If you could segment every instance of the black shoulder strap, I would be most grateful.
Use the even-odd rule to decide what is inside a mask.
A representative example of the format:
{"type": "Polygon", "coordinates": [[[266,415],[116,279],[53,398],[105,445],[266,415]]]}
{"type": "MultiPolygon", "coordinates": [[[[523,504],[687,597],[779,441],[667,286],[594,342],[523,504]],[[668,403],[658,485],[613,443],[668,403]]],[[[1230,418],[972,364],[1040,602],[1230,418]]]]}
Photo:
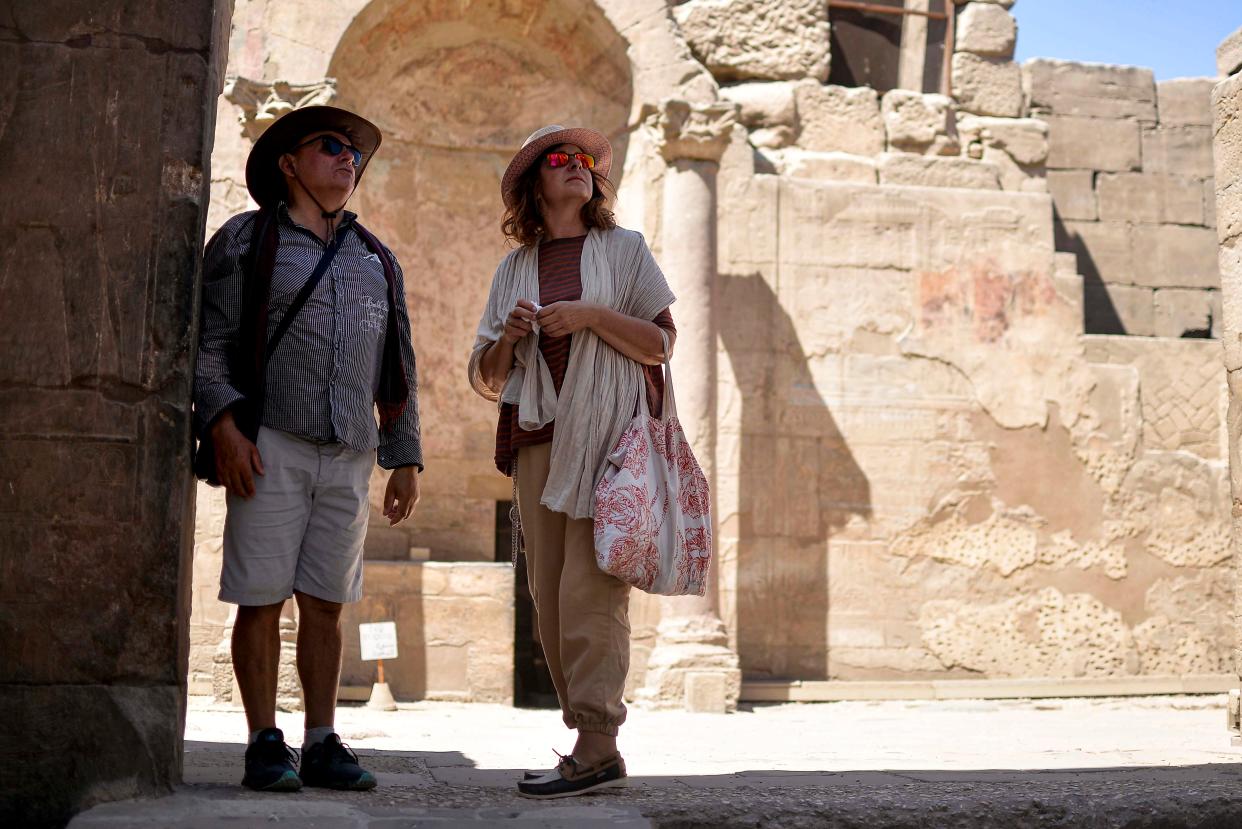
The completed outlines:
{"type": "Polygon", "coordinates": [[[270,359],[284,335],[330,265],[338,250],[344,233],[337,233],[325,250],[314,270],[288,308],[268,343],[266,347],[265,358],[270,359]]]}

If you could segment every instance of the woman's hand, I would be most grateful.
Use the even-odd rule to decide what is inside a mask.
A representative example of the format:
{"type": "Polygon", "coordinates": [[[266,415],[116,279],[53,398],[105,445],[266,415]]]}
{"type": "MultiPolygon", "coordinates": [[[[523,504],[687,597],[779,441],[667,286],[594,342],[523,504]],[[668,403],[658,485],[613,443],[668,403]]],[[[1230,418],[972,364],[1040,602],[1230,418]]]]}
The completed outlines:
{"type": "Polygon", "coordinates": [[[597,319],[597,306],[591,303],[580,301],[561,301],[544,306],[535,317],[542,329],[551,337],[562,337],[585,329],[594,327],[597,319]]]}
{"type": "Polygon", "coordinates": [[[532,302],[525,299],[519,299],[507,318],[505,322],[502,338],[508,345],[513,346],[525,336],[533,331],[532,324],[538,307],[532,302]]]}

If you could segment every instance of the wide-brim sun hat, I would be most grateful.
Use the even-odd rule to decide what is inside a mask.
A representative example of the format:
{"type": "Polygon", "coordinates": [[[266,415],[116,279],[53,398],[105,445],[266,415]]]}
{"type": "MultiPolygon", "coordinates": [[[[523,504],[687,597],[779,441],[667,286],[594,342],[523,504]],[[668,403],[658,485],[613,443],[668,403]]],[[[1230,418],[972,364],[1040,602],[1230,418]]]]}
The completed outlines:
{"type": "Polygon", "coordinates": [[[252,198],[262,207],[270,208],[287,199],[286,180],[278,165],[279,157],[289,151],[305,136],[318,131],[334,131],[344,134],[363,155],[355,177],[355,187],[382,141],[382,133],[373,123],[349,111],[336,107],[320,105],[295,109],[278,118],[256,141],[249,155],[246,166],[246,184],[252,198]]]}
{"type": "Polygon", "coordinates": [[[501,180],[501,195],[505,207],[513,207],[518,181],[534,162],[550,149],[562,144],[576,145],[595,158],[594,171],[606,177],[609,173],[612,160],[612,148],[607,138],[597,130],[579,127],[568,128],[558,125],[551,125],[540,128],[530,135],[510,162],[501,180]]]}

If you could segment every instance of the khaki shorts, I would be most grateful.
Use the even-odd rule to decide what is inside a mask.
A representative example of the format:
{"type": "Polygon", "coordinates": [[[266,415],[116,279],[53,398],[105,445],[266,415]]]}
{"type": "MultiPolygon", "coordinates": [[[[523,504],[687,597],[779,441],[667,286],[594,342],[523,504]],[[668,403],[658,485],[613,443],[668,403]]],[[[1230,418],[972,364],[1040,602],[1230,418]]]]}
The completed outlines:
{"type": "Polygon", "coordinates": [[[248,500],[228,493],[219,600],[247,606],[271,605],[289,598],[295,590],[330,602],[345,603],[360,600],[363,580],[363,546],[367,529],[369,476],[375,463],[374,452],[357,452],[338,443],[317,444],[278,430],[261,427],[256,441],[266,474],[254,476],[255,494],[248,500]]]}

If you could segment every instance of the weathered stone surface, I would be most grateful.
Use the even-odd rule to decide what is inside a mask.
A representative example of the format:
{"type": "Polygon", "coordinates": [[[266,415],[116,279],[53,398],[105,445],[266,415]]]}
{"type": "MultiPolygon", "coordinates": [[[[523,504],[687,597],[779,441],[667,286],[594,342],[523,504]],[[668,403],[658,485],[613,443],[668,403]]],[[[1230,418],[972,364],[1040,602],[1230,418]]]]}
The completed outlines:
{"type": "Polygon", "coordinates": [[[951,98],[937,94],[922,94],[908,90],[894,89],[883,95],[881,106],[889,149],[933,155],[956,156],[960,150],[955,123],[955,103],[951,98]]]}
{"type": "Polygon", "coordinates": [[[965,6],[956,16],[956,38],[954,44],[956,50],[992,57],[1011,58],[1016,41],[1017,27],[1014,17],[998,4],[973,2],[965,6]]]}
{"type": "Polygon", "coordinates": [[[1078,269],[1084,276],[1108,283],[1121,284],[1134,284],[1134,246],[1130,225],[1118,222],[1088,222],[1067,220],[1062,223],[1062,232],[1057,244],[1058,250],[1074,251],[1078,256],[1078,269]]]}
{"type": "Polygon", "coordinates": [[[1093,333],[1110,333],[1131,336],[1156,336],[1154,289],[1129,285],[1097,282],[1084,287],[1084,299],[1087,331],[1093,333]],[[1105,320],[1113,322],[1117,327],[1104,329],[1107,324],[1105,320]]]}
{"type": "Polygon", "coordinates": [[[814,0],[795,0],[774,4],[755,0],[691,0],[674,8],[673,13],[694,54],[721,81],[752,79],[780,80],[805,78],[826,81],[829,73],[829,26],[826,6],[814,0]]]}
{"type": "Polygon", "coordinates": [[[1131,238],[1134,248],[1134,283],[1151,287],[1177,287],[1215,289],[1220,288],[1220,279],[1215,231],[1208,228],[1170,225],[1137,227],[1131,238]]]}
{"type": "Polygon", "coordinates": [[[983,57],[965,52],[957,52],[952,57],[953,93],[963,111],[981,115],[990,115],[1006,117],[1019,117],[1023,112],[1022,73],[1017,64],[1005,59],[983,57]]]}
{"type": "Polygon", "coordinates": [[[1143,128],[1142,133],[1142,167],[1144,171],[1202,178],[1213,177],[1212,129],[1205,126],[1161,126],[1153,128],[1143,128]]]}
{"type": "Polygon", "coordinates": [[[1242,28],[1239,28],[1226,38],[1217,48],[1216,57],[1218,72],[1221,76],[1230,76],[1242,70],[1242,28]]]}
{"type": "Polygon", "coordinates": [[[1157,82],[1159,123],[1165,126],[1189,125],[1212,126],[1211,96],[1212,90],[1217,81],[1212,78],[1180,78],[1157,82]]]}
{"type": "Polygon", "coordinates": [[[969,4],[994,4],[1006,9],[1012,8],[1017,0],[953,0],[955,5],[962,6],[969,4]]]}
{"type": "Polygon", "coordinates": [[[958,129],[963,141],[968,144],[976,142],[1005,151],[1016,162],[1025,166],[1041,165],[1047,160],[1049,148],[1049,128],[1046,122],[1038,119],[1020,119],[967,115],[958,120],[958,129]]]}
{"type": "Polygon", "coordinates": [[[991,146],[984,146],[981,161],[997,167],[1002,189],[1016,192],[1047,193],[1046,170],[1042,165],[1026,165],[1018,163],[1004,150],[991,146]]]}
{"type": "Polygon", "coordinates": [[[1098,209],[1094,184],[1094,173],[1088,170],[1052,170],[1047,173],[1047,182],[1058,216],[1064,220],[1094,220],[1098,218],[1098,209]]]}
{"type": "Polygon", "coordinates": [[[1022,65],[1023,85],[1033,112],[1066,116],[1081,116],[1099,118],[1133,118],[1148,122],[1157,121],[1156,90],[1153,71],[1142,68],[1035,58],[1022,65]]]}
{"type": "Polygon", "coordinates": [[[1237,233],[1242,232],[1242,220],[1239,216],[1238,204],[1242,196],[1242,78],[1232,77],[1217,85],[1213,90],[1214,128],[1214,139],[1210,149],[1214,157],[1213,175],[1216,183],[1219,238],[1223,242],[1233,239],[1237,233]]]}
{"type": "MultiPolygon", "coordinates": [[[[1106,171],[1138,170],[1146,158],[1140,138],[1140,129],[1137,122],[1129,119],[1106,119],[1071,116],[1048,116],[1044,119],[1049,123],[1049,150],[1048,165],[1049,169],[1086,169],[1106,171]]],[[[1145,167],[1149,172],[1173,172],[1177,171],[1145,167]]],[[[1194,175],[1184,170],[1183,175],[1194,175]]]]}
{"type": "Polygon", "coordinates": [[[1203,188],[1200,180],[1170,175],[1147,173],[1100,173],[1097,178],[1100,219],[1106,221],[1128,221],[1148,223],[1167,223],[1193,225],[1204,225],[1203,188]]]}
{"type": "Polygon", "coordinates": [[[796,105],[801,127],[797,143],[803,149],[824,152],[838,151],[860,155],[875,155],[884,150],[885,131],[878,94],[868,87],[850,88],[832,85],[826,86],[813,81],[802,81],[795,86],[796,105]]]}
{"type": "Polygon", "coordinates": [[[836,152],[823,153],[795,149],[791,149],[784,152],[781,157],[781,173],[790,177],[834,181],[874,184],[878,182],[878,166],[875,158],[836,152]]]}
{"type": "Polygon", "coordinates": [[[1160,289],[1155,291],[1154,302],[1154,335],[1162,337],[1207,336],[1219,322],[1219,291],[1195,289],[1160,289]]]}
{"type": "Polygon", "coordinates": [[[0,370],[0,507],[5,527],[0,543],[0,699],[5,708],[0,824],[60,825],[77,809],[104,800],[166,793],[178,779],[188,634],[193,493],[189,454],[191,353],[214,101],[220,91],[230,6],[221,2],[103,2],[7,7],[0,26],[2,129],[0,136],[0,370]],[[30,146],[57,147],[56,152],[28,153],[30,146]]]}
{"type": "Polygon", "coordinates": [[[797,116],[793,84],[788,82],[753,82],[721,87],[721,96],[740,105],[740,122],[749,129],[779,127],[797,128],[797,116]]]}
{"type": "Polygon", "coordinates": [[[946,187],[999,190],[1001,186],[996,166],[987,162],[958,158],[917,156],[905,153],[883,153],[879,160],[879,177],[881,185],[908,185],[934,187],[946,187]]]}

